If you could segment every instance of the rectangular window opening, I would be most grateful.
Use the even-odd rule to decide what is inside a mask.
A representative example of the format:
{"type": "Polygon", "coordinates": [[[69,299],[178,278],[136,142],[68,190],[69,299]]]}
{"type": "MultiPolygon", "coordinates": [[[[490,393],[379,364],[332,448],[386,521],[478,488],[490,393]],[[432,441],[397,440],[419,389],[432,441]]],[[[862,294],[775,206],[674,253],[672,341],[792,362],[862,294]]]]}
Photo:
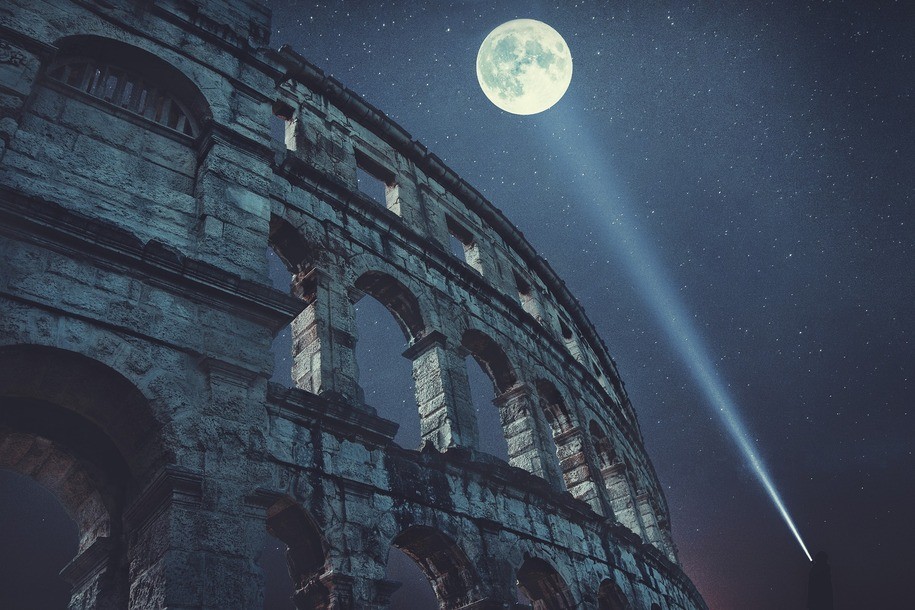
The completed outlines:
{"type": "Polygon", "coordinates": [[[446,216],[446,222],[450,236],[450,250],[457,258],[463,261],[482,275],[483,271],[478,246],[476,240],[471,232],[449,216],[446,216]]]}
{"type": "Polygon", "coordinates": [[[356,154],[357,169],[356,176],[358,189],[378,203],[399,214],[399,191],[395,174],[357,149],[356,154]]]}
{"type": "Polygon", "coordinates": [[[544,319],[544,312],[535,290],[530,282],[529,282],[516,271],[513,271],[514,278],[518,293],[518,298],[522,308],[538,322],[542,324],[544,319]]]}
{"type": "Polygon", "coordinates": [[[294,108],[289,104],[280,100],[276,100],[273,104],[271,121],[270,126],[271,135],[275,141],[282,142],[286,150],[292,151],[296,150],[295,134],[296,118],[294,108]]]}

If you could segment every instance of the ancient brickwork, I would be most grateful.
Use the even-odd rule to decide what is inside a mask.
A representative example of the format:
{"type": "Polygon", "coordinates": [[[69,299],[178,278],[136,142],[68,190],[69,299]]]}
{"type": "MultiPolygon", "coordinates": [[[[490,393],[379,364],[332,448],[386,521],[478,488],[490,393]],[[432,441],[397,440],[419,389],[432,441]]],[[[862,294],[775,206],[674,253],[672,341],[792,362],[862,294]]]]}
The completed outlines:
{"type": "Polygon", "coordinates": [[[611,357],[564,284],[501,213],[400,127],[290,49],[268,50],[269,13],[251,1],[11,0],[0,11],[0,466],[30,475],[55,493],[80,526],[79,553],[63,574],[74,584],[71,608],[263,608],[263,579],[258,562],[268,531],[286,544],[296,608],[385,608],[397,585],[385,579],[388,551],[396,546],[422,566],[444,608],[514,608],[517,584],[537,608],[706,608],[679,566],[664,495],[643,447],[637,420],[611,357]],[[366,294],[382,302],[403,330],[412,364],[423,445],[417,452],[393,443],[397,427],[365,403],[356,364],[354,304],[366,294]],[[509,454],[508,463],[480,451],[465,362],[471,355],[491,379],[509,454]],[[272,337],[292,324],[294,389],[270,384],[272,337]],[[272,289],[266,268],[268,247],[289,267],[290,292],[272,289]],[[361,191],[357,176],[376,182],[383,202],[361,191]],[[284,142],[270,136],[273,116],[285,123],[284,142]]]}

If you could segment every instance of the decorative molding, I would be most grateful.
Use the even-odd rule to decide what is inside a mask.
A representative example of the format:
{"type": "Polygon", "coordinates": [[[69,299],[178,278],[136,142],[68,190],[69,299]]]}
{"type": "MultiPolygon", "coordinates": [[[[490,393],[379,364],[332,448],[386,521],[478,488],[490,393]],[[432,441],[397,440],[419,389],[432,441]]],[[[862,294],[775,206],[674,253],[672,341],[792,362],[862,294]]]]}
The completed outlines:
{"type": "Polygon", "coordinates": [[[115,545],[112,539],[103,535],[95,539],[90,546],[83,550],[60,571],[60,576],[75,589],[107,570],[111,562],[111,554],[115,545]]]}
{"type": "Polygon", "coordinates": [[[447,340],[444,334],[436,330],[429,332],[417,339],[404,351],[402,355],[409,360],[413,360],[435,347],[446,349],[447,345],[447,340]]]}
{"type": "Polygon", "coordinates": [[[260,375],[260,371],[253,371],[238,365],[210,356],[206,356],[199,359],[198,363],[201,369],[205,371],[211,380],[218,379],[245,389],[249,388],[256,378],[260,375]]]}
{"type": "Polygon", "coordinates": [[[164,508],[171,505],[198,506],[202,503],[203,491],[203,479],[201,475],[172,466],[166,466],[141,493],[138,497],[124,513],[124,519],[130,529],[142,527],[150,518],[164,508]]]}

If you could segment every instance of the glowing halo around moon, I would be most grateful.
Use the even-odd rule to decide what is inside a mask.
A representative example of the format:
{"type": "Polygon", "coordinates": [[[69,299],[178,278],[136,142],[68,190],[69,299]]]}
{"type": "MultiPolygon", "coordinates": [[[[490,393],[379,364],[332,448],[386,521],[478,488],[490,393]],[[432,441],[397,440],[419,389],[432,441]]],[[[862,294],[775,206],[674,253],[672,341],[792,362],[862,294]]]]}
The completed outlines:
{"type": "Polygon", "coordinates": [[[493,30],[484,40],[478,52],[476,66],[478,80],[483,91],[489,100],[498,107],[513,114],[528,115],[539,113],[553,106],[562,98],[569,86],[572,75],[572,58],[568,47],[561,35],[546,23],[529,19],[518,19],[504,23],[493,30]]]}

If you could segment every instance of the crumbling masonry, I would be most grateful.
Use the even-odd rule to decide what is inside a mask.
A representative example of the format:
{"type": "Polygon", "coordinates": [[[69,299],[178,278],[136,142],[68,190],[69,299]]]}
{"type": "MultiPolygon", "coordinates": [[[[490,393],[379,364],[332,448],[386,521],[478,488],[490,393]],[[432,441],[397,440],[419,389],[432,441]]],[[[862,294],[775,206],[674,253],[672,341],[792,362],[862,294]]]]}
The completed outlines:
{"type": "Polygon", "coordinates": [[[269,12],[249,0],[8,0],[0,6],[0,467],[27,474],[54,492],[79,525],[79,552],[62,574],[74,585],[70,608],[262,609],[265,587],[258,562],[268,531],[287,544],[295,608],[384,609],[397,584],[384,579],[388,552],[394,545],[414,559],[429,578],[443,608],[516,608],[516,582],[538,609],[704,609],[705,604],[678,564],[663,493],[644,449],[636,418],[610,355],[562,281],[499,211],[399,126],[288,48],[268,49],[269,12]],[[412,364],[424,447],[416,452],[393,444],[396,426],[363,402],[355,363],[354,303],[367,294],[384,304],[404,331],[412,364]],[[464,360],[469,353],[491,378],[509,452],[509,463],[480,452],[464,360]],[[293,335],[294,389],[271,384],[271,340],[290,323],[293,335]],[[268,246],[287,264],[292,281],[288,294],[272,288],[266,267],[268,246]],[[357,167],[383,185],[387,201],[378,203],[357,188],[357,167]],[[270,136],[273,116],[285,121],[285,143],[270,136]],[[461,243],[464,261],[451,254],[451,239],[461,243]]]}

